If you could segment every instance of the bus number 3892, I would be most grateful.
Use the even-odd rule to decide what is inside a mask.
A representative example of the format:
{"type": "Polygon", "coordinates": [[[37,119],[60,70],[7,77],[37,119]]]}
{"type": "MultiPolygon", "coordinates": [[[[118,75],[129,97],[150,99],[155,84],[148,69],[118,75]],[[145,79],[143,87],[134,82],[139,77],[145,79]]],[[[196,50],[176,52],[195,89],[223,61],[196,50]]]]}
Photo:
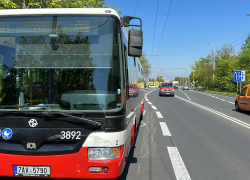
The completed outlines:
{"type": "Polygon", "coordinates": [[[61,131],[61,139],[82,139],[80,138],[81,132],[79,131],[61,131]]]}

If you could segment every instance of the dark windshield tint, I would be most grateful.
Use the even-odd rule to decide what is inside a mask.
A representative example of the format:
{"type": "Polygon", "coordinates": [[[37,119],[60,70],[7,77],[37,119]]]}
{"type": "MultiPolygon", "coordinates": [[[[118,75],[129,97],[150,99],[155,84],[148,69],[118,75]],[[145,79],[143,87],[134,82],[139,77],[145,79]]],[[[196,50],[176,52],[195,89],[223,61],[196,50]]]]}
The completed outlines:
{"type": "Polygon", "coordinates": [[[164,83],[163,82],[162,87],[173,87],[173,84],[171,83],[164,83]]]}
{"type": "MultiPolygon", "coordinates": [[[[53,110],[107,110],[120,108],[122,103],[119,98],[122,87],[122,78],[121,57],[120,24],[115,18],[102,16],[41,16],[37,17],[14,17],[8,18],[4,17],[0,18],[0,23],[8,26],[8,30],[0,31],[0,91],[1,105],[11,105],[22,104],[26,105],[53,104],[53,110]]],[[[29,108],[32,110],[37,108],[29,108]]]]}

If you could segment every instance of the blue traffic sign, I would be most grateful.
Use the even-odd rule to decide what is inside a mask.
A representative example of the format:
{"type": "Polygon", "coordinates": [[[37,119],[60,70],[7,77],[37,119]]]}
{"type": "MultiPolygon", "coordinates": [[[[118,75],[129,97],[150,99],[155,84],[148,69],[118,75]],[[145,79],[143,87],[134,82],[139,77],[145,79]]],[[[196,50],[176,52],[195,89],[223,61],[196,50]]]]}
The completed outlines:
{"type": "Polygon", "coordinates": [[[241,72],[243,71],[240,70],[236,70],[238,71],[234,71],[234,81],[241,81],[241,72]]]}

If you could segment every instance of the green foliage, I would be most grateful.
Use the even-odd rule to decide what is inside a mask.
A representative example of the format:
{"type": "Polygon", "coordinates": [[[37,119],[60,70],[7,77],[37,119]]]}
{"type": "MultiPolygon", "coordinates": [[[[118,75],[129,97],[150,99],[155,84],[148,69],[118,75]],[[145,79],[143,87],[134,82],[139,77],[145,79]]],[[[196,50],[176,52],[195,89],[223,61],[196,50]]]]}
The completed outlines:
{"type": "Polygon", "coordinates": [[[133,28],[130,27],[125,27],[125,30],[127,34],[129,34],[129,30],[133,28]]]}
{"type": "Polygon", "coordinates": [[[231,92],[236,91],[235,85],[237,84],[233,81],[234,71],[237,66],[237,59],[235,55],[234,54],[234,50],[231,44],[225,44],[218,52],[218,54],[215,72],[216,72],[215,80],[215,84],[216,84],[219,90],[231,92]]]}
{"type": "Polygon", "coordinates": [[[187,81],[188,83],[188,78],[184,77],[176,77],[175,76],[174,81],[179,81],[179,86],[184,85],[187,81]]]}
{"type": "Polygon", "coordinates": [[[144,78],[148,79],[151,73],[151,64],[150,64],[148,59],[146,57],[146,52],[147,51],[143,50],[142,55],[139,59],[140,63],[141,63],[143,70],[143,74],[144,78]]]}
{"type": "MultiPolygon", "coordinates": [[[[215,87],[218,91],[225,92],[236,92],[237,83],[233,81],[234,75],[234,70],[246,70],[246,82],[241,84],[243,85],[250,84],[250,68],[249,70],[250,64],[250,35],[249,35],[242,46],[240,52],[235,56],[234,51],[233,45],[225,43],[218,51],[217,49],[215,64],[215,87]]],[[[197,61],[195,63],[192,67],[192,71],[189,77],[191,80],[194,78],[196,84],[204,85],[207,87],[212,88],[213,68],[213,59],[212,54],[208,54],[207,58],[201,58],[197,61]]]]}
{"type": "Polygon", "coordinates": [[[245,70],[246,72],[246,80],[245,84],[250,84],[250,34],[245,41],[245,44],[242,45],[241,50],[238,55],[237,69],[234,70],[245,70]]]}
{"type": "Polygon", "coordinates": [[[117,9],[117,6],[112,7],[107,4],[105,4],[105,0],[0,0],[0,9],[19,9],[38,8],[110,8],[115,9],[119,14],[123,13],[121,9],[117,9]]]}
{"type": "Polygon", "coordinates": [[[148,80],[153,82],[157,80],[154,78],[148,78],[150,79],[148,80]]]}
{"type": "Polygon", "coordinates": [[[155,79],[159,82],[164,82],[164,77],[162,76],[157,76],[157,79],[155,79]]]}

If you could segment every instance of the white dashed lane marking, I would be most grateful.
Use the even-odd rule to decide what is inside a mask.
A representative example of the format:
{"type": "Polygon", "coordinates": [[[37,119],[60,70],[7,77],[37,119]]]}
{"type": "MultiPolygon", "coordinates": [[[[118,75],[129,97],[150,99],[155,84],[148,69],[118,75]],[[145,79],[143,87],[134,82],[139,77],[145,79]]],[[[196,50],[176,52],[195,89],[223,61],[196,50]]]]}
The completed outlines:
{"type": "Polygon", "coordinates": [[[156,107],[152,105],[151,107],[155,110],[157,110],[157,108],[156,107]]]}
{"type": "Polygon", "coordinates": [[[191,179],[187,170],[183,161],[177,148],[178,147],[167,147],[168,151],[171,161],[175,174],[177,180],[191,180],[191,179]]]}
{"type": "Polygon", "coordinates": [[[166,123],[164,122],[159,122],[162,130],[163,136],[171,136],[171,134],[168,128],[166,123]]]}
{"type": "Polygon", "coordinates": [[[149,102],[147,103],[151,105],[153,103],[149,102]]]}
{"type": "Polygon", "coordinates": [[[161,115],[160,111],[156,111],[157,117],[159,118],[163,118],[162,113],[161,115]]]}

